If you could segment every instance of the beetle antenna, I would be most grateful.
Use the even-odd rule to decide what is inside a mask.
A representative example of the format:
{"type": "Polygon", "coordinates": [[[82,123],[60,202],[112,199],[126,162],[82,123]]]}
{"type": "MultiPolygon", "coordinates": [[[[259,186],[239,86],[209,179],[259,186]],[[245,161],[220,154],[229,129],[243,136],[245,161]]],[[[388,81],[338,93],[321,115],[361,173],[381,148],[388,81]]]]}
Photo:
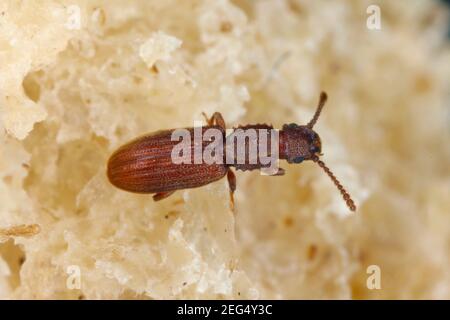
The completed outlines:
{"type": "Polygon", "coordinates": [[[316,157],[312,159],[315,162],[324,170],[334,183],[340,192],[344,200],[351,211],[355,211],[356,210],[356,206],[354,202],[351,198],[349,194],[339,181],[325,164],[323,161],[322,161],[317,157],[316,157]]]}
{"type": "Polygon", "coordinates": [[[307,125],[308,128],[312,129],[319,117],[323,107],[327,100],[327,95],[326,93],[322,91],[320,95],[319,102],[315,113],[313,117],[309,123],[307,125]]]}

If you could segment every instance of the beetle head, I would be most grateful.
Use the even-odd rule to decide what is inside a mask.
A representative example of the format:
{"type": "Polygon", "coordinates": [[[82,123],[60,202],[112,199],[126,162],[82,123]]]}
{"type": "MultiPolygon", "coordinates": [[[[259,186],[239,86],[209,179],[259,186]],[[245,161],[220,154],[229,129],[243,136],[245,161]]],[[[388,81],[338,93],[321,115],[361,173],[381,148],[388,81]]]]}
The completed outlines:
{"type": "Polygon", "coordinates": [[[282,132],[284,148],[283,153],[288,163],[300,163],[305,160],[312,160],[321,154],[321,141],[319,135],[313,130],[307,126],[303,125],[298,125],[293,123],[291,124],[285,124],[283,127],[282,132]]]}
{"type": "Polygon", "coordinates": [[[298,125],[294,123],[284,125],[282,131],[282,143],[283,147],[282,154],[285,159],[290,163],[300,163],[305,160],[312,160],[317,159],[321,154],[321,141],[319,136],[313,129],[313,127],[317,121],[327,98],[326,92],[322,92],[319,101],[318,106],[314,115],[310,122],[306,125],[298,125]]]}
{"type": "Polygon", "coordinates": [[[285,124],[282,129],[280,135],[280,158],[285,159],[290,163],[300,163],[305,160],[312,160],[319,165],[330,178],[337,187],[350,210],[355,211],[356,207],[349,194],[332,172],[319,157],[321,154],[321,141],[319,135],[312,129],[319,117],[322,109],[327,99],[326,93],[322,92],[316,112],[310,122],[306,125],[298,125],[294,123],[290,124],[285,124]]]}

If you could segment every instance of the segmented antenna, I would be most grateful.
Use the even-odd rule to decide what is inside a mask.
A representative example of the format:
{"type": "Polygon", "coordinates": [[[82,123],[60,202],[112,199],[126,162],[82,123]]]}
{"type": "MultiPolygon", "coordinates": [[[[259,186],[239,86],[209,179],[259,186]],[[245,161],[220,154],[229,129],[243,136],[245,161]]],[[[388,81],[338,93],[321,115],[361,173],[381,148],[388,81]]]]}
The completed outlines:
{"type": "Polygon", "coordinates": [[[324,170],[334,183],[340,192],[347,205],[351,211],[355,211],[356,210],[356,206],[354,202],[346,190],[341,184],[331,171],[325,164],[323,161],[322,161],[317,157],[313,158],[314,163],[315,162],[324,170]]]}
{"type": "Polygon", "coordinates": [[[321,92],[318,105],[315,113],[313,117],[309,123],[307,125],[308,128],[312,129],[319,117],[323,107],[327,100],[327,95],[325,92],[321,92]]]}

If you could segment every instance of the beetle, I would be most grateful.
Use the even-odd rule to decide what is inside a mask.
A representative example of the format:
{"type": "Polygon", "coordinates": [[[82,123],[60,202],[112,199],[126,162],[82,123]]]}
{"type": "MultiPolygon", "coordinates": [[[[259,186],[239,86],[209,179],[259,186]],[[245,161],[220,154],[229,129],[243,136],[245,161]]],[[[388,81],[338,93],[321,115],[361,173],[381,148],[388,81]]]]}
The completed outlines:
{"type": "MultiPolygon", "coordinates": [[[[251,163],[247,160],[243,163],[238,163],[234,157],[231,162],[213,163],[188,163],[174,164],[172,157],[172,151],[178,142],[173,140],[172,135],[175,129],[158,131],[138,138],[124,145],[114,152],[109,159],[107,167],[107,175],[109,180],[114,186],[127,191],[137,193],[151,193],[155,202],[168,197],[178,190],[200,187],[218,180],[226,176],[228,181],[232,208],[234,207],[233,193],[236,189],[236,177],[231,168],[242,171],[263,169],[268,164],[263,164],[258,158],[256,162],[251,163]]],[[[320,115],[328,95],[322,91],[314,117],[305,125],[285,124],[279,132],[278,149],[278,158],[285,161],[297,164],[307,160],[311,160],[319,165],[331,179],[338,189],[350,210],[355,211],[357,207],[344,187],[320,158],[322,147],[320,137],[313,129],[320,115]]],[[[227,139],[225,122],[220,112],[215,112],[210,119],[203,113],[208,125],[201,128],[202,133],[211,128],[219,130],[223,138],[227,139]]],[[[266,124],[252,124],[233,128],[233,133],[237,130],[262,129],[273,130],[273,126],[266,124]]],[[[284,170],[280,167],[274,175],[284,175],[284,170]]],[[[185,128],[190,135],[194,135],[195,128],[185,128]]],[[[202,141],[203,149],[208,145],[208,141],[202,141]]],[[[250,149],[246,146],[243,151],[248,155],[250,149]]],[[[257,135],[256,142],[260,141],[261,137],[257,135]]],[[[193,151],[195,147],[193,143],[190,147],[193,151]]]]}

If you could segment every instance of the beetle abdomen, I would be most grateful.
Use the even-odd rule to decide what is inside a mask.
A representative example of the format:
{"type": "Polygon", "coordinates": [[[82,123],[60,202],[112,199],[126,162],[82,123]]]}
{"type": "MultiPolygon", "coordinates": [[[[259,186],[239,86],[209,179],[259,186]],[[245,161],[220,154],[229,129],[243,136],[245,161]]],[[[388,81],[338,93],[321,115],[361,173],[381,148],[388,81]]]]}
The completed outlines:
{"type": "MultiPolygon", "coordinates": [[[[121,189],[132,192],[141,193],[156,193],[203,186],[219,179],[226,175],[228,168],[223,164],[193,164],[194,151],[193,142],[194,141],[193,128],[187,129],[191,134],[191,153],[192,161],[189,163],[175,164],[172,159],[172,150],[180,141],[171,141],[171,135],[173,130],[160,131],[137,139],[125,145],[116,151],[111,157],[108,163],[107,174],[109,179],[112,184],[121,189]]],[[[203,142],[204,149],[210,142],[203,142]]],[[[203,131],[209,128],[203,127],[203,131]]]]}

